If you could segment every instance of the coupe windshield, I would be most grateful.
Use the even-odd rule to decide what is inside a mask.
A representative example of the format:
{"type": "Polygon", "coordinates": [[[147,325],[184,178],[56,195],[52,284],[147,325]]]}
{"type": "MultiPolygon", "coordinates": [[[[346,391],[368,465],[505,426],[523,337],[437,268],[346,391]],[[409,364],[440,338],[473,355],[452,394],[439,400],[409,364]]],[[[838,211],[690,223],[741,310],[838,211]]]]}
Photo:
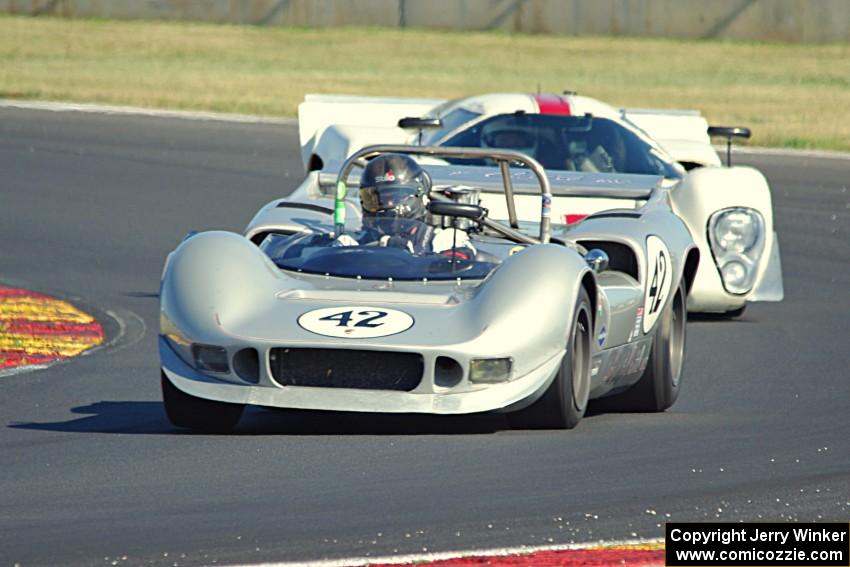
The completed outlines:
{"type": "Polygon", "coordinates": [[[260,246],[276,265],[282,269],[314,274],[327,274],[333,276],[372,279],[421,280],[482,279],[500,263],[499,259],[489,254],[479,253],[472,244],[451,238],[451,234],[420,221],[394,218],[390,219],[368,219],[360,229],[335,238],[331,232],[314,234],[269,235],[260,246]]]}
{"type": "MultiPolygon", "coordinates": [[[[589,116],[568,116],[518,113],[495,116],[477,123],[449,139],[441,145],[452,147],[474,147],[517,150],[537,159],[545,169],[592,172],[661,175],[668,178],[678,178],[682,176],[682,170],[663,153],[636,134],[613,120],[589,116]]],[[[473,165],[486,165],[484,160],[450,160],[454,163],[473,165]]]]}
{"type": "Polygon", "coordinates": [[[429,145],[438,143],[440,140],[466,123],[480,116],[480,114],[463,108],[455,108],[446,112],[442,109],[438,107],[434,114],[441,119],[443,125],[439,128],[434,130],[423,132],[422,145],[429,145]]]}

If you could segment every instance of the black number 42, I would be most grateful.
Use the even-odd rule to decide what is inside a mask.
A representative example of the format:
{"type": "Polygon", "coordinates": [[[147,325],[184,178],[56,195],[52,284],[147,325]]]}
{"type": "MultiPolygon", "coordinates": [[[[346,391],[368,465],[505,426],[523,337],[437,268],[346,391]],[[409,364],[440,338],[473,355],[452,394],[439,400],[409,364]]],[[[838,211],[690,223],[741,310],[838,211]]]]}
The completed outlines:
{"type": "MultiPolygon", "coordinates": [[[[353,327],[375,328],[384,324],[374,322],[387,316],[387,312],[371,310],[357,312],[357,316],[362,317],[354,322],[353,327]]],[[[354,311],[350,310],[319,318],[323,321],[337,321],[337,326],[344,327],[348,327],[354,316],[354,311]]]]}
{"type": "Polygon", "coordinates": [[[648,314],[654,313],[660,308],[663,303],[664,298],[662,295],[662,291],[667,275],[667,261],[664,252],[660,251],[657,258],[649,292],[650,304],[648,314]]]}

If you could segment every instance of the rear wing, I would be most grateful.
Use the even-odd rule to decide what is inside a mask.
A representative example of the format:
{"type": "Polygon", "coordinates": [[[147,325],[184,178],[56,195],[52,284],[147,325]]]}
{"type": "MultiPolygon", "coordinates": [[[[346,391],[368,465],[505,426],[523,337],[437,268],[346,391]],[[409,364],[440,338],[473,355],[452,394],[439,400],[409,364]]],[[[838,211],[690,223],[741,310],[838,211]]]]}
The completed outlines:
{"type": "Polygon", "coordinates": [[[624,118],[645,132],[658,143],[676,160],[689,169],[695,166],[721,165],[719,157],[712,146],[708,133],[708,123],[698,110],[686,110],[624,108],[620,111],[624,118]]]}
{"type": "Polygon", "coordinates": [[[302,151],[302,160],[306,165],[314,148],[325,130],[331,126],[342,126],[370,128],[397,128],[398,119],[410,116],[421,116],[446,100],[440,99],[364,96],[307,94],[298,109],[299,138],[302,151]]]}

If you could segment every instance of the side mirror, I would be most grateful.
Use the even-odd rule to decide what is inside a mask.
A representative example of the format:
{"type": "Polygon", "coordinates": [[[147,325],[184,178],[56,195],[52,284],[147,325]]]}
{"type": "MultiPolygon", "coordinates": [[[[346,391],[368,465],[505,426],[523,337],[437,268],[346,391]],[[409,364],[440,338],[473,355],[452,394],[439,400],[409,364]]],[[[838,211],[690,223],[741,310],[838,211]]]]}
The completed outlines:
{"type": "Polygon", "coordinates": [[[403,129],[419,129],[438,128],[442,126],[442,121],[440,118],[410,117],[404,117],[399,120],[397,126],[403,129]]]}
{"type": "Polygon", "coordinates": [[[609,265],[609,257],[607,253],[600,249],[590,249],[585,256],[585,261],[591,268],[593,272],[598,273],[605,271],[609,265]]]}
{"type": "Polygon", "coordinates": [[[727,167],[731,165],[731,152],[732,138],[750,139],[751,135],[751,130],[745,127],[725,126],[709,126],[707,132],[710,137],[724,137],[727,141],[727,167]]]}
{"type": "Polygon", "coordinates": [[[398,127],[405,129],[418,129],[418,145],[422,145],[422,134],[424,129],[434,129],[442,127],[443,124],[441,119],[435,117],[431,118],[419,117],[407,117],[399,119],[398,123],[398,127]]]}
{"type": "Polygon", "coordinates": [[[464,218],[476,221],[483,219],[487,213],[486,209],[477,205],[453,202],[449,201],[430,201],[428,205],[428,210],[431,214],[443,216],[464,218]]]}

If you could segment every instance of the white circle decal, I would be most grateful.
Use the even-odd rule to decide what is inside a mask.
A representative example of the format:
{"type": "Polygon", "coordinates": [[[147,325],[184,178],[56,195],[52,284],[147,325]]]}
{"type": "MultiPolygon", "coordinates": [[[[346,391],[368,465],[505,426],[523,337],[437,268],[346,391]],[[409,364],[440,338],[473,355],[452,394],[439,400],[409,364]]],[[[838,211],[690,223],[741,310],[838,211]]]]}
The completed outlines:
{"type": "Polygon", "coordinates": [[[672,276],[672,265],[669,251],[663,240],[651,234],[647,239],[646,251],[647,261],[644,310],[643,317],[643,333],[649,333],[667,301],[671,286],[672,276]]]}
{"type": "Polygon", "coordinates": [[[341,306],[314,310],[303,314],[298,319],[298,324],[303,328],[311,332],[325,336],[341,338],[371,338],[387,336],[403,332],[413,326],[414,320],[412,316],[401,311],[391,309],[365,306],[341,306]]]}

